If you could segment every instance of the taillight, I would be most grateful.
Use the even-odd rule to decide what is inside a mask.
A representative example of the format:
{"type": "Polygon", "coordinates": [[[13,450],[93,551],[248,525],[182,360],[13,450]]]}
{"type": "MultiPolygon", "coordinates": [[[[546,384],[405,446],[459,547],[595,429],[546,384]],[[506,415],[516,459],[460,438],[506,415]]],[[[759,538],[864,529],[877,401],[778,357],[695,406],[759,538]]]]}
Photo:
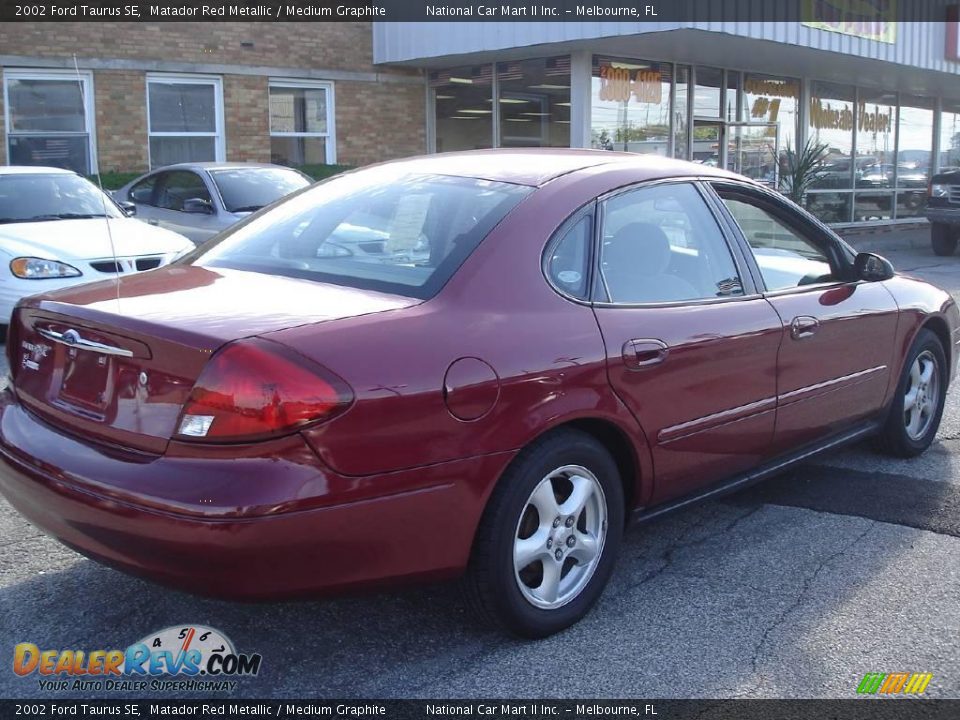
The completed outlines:
{"type": "Polygon", "coordinates": [[[253,339],[234,342],[215,353],[198,378],[184,407],[178,426],[178,438],[222,442],[237,442],[263,439],[295,431],[305,425],[332,418],[345,410],[353,400],[353,394],[345,382],[328,371],[281,345],[268,341],[253,339]]]}

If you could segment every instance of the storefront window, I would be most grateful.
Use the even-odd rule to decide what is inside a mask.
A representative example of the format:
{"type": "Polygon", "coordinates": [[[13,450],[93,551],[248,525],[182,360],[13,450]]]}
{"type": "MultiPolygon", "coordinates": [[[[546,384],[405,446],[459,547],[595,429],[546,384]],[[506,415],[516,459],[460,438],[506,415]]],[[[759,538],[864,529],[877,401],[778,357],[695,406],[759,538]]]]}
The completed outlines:
{"type": "Polygon", "coordinates": [[[591,144],[594,148],[656,154],[665,156],[669,154],[670,128],[670,96],[671,64],[633,60],[595,57],[593,61],[593,74],[591,88],[591,144]]]}
{"type": "Polygon", "coordinates": [[[493,141],[493,65],[483,65],[430,72],[429,81],[435,105],[435,135],[437,152],[491,148],[493,141]]]}
{"type": "MultiPolygon", "coordinates": [[[[796,143],[799,115],[800,81],[796,79],[753,74],[746,74],[744,79],[743,118],[746,122],[761,124],[768,123],[775,124],[777,128],[765,131],[765,137],[769,140],[767,147],[770,154],[776,154],[781,167],[786,161],[786,154],[796,149],[796,143]]],[[[766,169],[762,178],[771,182],[776,168],[766,169]]],[[[781,186],[783,182],[782,172],[780,178],[781,186]]]]}
{"type": "Polygon", "coordinates": [[[727,89],[724,104],[724,110],[723,117],[730,122],[735,122],[741,119],[738,109],[738,96],[740,88],[741,73],[733,71],[728,71],[727,76],[727,89]]]}
{"type": "Polygon", "coordinates": [[[694,69],[696,83],[694,97],[694,117],[721,117],[724,97],[723,86],[723,73],[721,69],[699,66],[694,69]]]}
{"type": "Polygon", "coordinates": [[[569,56],[502,63],[497,65],[499,90],[500,136],[499,147],[570,147],[570,63],[569,56]]]}
{"type": "Polygon", "coordinates": [[[893,198],[895,155],[895,124],[897,113],[897,95],[892,92],[860,90],[857,118],[857,158],[854,169],[856,193],[854,203],[854,221],[885,220],[893,218],[893,198]]]}
{"type": "Polygon", "coordinates": [[[844,190],[849,191],[853,186],[853,148],[855,109],[855,89],[851,87],[819,82],[814,82],[812,89],[809,112],[810,136],[816,141],[826,146],[825,163],[811,184],[806,203],[808,208],[826,222],[833,223],[851,222],[852,217],[852,197],[848,194],[829,191],[844,190]]]}
{"type": "Polygon", "coordinates": [[[933,145],[933,133],[935,101],[930,98],[919,98],[901,95],[901,104],[899,117],[898,150],[896,163],[897,211],[897,218],[917,217],[923,214],[926,205],[927,187],[930,176],[933,145]]]}
{"type": "Polygon", "coordinates": [[[952,169],[960,169],[960,101],[944,101],[942,110],[940,128],[940,161],[939,166],[941,170],[952,169]]]}

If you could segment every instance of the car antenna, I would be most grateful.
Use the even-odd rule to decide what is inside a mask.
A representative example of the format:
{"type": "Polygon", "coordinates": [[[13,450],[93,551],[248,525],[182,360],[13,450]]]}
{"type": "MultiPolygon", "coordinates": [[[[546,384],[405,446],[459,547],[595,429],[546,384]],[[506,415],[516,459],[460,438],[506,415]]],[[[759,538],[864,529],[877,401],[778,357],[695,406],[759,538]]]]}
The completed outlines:
{"type": "MultiPolygon", "coordinates": [[[[120,313],[120,268],[113,237],[110,223],[110,219],[107,210],[107,200],[102,181],[101,172],[99,165],[99,158],[97,158],[97,172],[96,176],[101,198],[104,222],[105,222],[112,256],[115,279],[116,296],[117,306],[117,312],[120,313]]],[[[77,56],[74,52],[73,57],[74,67],[84,109],[88,107],[84,84],[80,76],[77,56]]]]}

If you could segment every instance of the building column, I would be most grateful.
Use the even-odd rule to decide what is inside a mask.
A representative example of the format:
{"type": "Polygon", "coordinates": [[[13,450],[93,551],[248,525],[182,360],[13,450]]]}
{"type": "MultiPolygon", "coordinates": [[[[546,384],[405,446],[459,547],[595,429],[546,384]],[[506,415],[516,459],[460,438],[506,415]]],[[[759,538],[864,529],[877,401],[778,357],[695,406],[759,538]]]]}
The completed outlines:
{"type": "Polygon", "coordinates": [[[571,105],[570,146],[574,148],[589,148],[591,144],[591,106],[592,54],[588,51],[580,50],[571,53],[570,74],[571,80],[570,99],[571,105]]]}

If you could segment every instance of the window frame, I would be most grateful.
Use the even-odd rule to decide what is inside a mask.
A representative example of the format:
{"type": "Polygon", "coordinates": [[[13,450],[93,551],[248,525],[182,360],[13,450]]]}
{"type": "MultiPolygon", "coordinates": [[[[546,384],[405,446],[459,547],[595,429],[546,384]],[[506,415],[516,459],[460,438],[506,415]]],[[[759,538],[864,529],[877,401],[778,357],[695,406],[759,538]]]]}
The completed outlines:
{"type": "Polygon", "coordinates": [[[89,164],[89,175],[99,174],[96,135],[96,123],[94,79],[92,71],[84,70],[26,69],[4,68],[1,73],[3,80],[3,110],[5,154],[6,164],[10,165],[10,154],[9,143],[11,137],[24,136],[46,136],[50,137],[67,136],[77,137],[86,134],[89,164]],[[42,131],[36,132],[16,132],[11,130],[12,126],[10,115],[11,107],[8,89],[10,80],[64,81],[62,80],[80,81],[82,99],[84,107],[84,118],[85,132],[42,131]]]}
{"type": "Polygon", "coordinates": [[[765,188],[725,178],[714,178],[707,183],[709,192],[713,194],[718,212],[722,213],[730,230],[745,256],[756,286],[764,297],[769,297],[815,291],[858,282],[854,275],[853,261],[857,253],[823,223],[807,210],[785,200],[775,192],[765,188]],[[759,207],[824,252],[832,267],[836,268],[838,277],[831,281],[774,290],[768,290],[749,241],[730,210],[726,207],[722,192],[741,197],[744,201],[759,207]]]}
{"type": "Polygon", "coordinates": [[[226,158],[226,146],[224,110],[223,83],[221,76],[213,75],[180,74],[172,73],[146,73],[145,80],[148,166],[152,171],[159,168],[154,165],[150,143],[151,139],[155,137],[160,138],[213,137],[215,153],[214,162],[224,162],[226,158]],[[202,85],[212,85],[214,89],[214,110],[215,132],[181,132],[153,131],[151,126],[150,97],[150,83],[173,85],[181,84],[202,85]]]}
{"type": "Polygon", "coordinates": [[[331,81],[303,80],[277,78],[270,78],[268,82],[267,96],[268,126],[268,138],[323,138],[325,142],[325,152],[326,164],[330,165],[337,164],[336,144],[335,103],[335,83],[331,81]],[[312,90],[323,89],[326,94],[326,133],[306,132],[281,132],[273,130],[269,104],[270,92],[273,87],[312,90]]]}
{"type": "Polygon", "coordinates": [[[740,240],[734,237],[724,217],[719,213],[704,183],[713,179],[708,177],[691,176],[666,178],[641,182],[618,188],[600,195],[595,199],[593,266],[591,270],[590,305],[601,308],[643,308],[678,307],[747,301],[761,297],[761,286],[757,285],[748,260],[744,256],[740,240]],[[597,281],[601,276],[602,245],[607,201],[620,195],[666,184],[687,184],[692,186],[700,196],[707,210],[716,223],[718,232],[729,252],[743,289],[742,295],[701,298],[685,300],[641,303],[629,303],[612,301],[602,283],[597,281]]]}

